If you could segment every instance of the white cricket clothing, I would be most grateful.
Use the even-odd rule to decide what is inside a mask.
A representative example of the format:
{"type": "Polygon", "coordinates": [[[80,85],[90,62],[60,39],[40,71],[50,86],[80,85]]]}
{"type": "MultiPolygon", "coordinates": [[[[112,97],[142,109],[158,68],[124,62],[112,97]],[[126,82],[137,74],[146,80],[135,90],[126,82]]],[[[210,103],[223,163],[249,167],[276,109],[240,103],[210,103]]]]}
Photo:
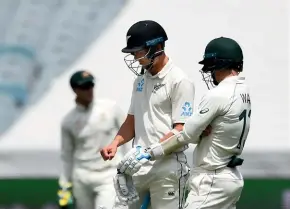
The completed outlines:
{"type": "Polygon", "coordinates": [[[147,147],[155,143],[158,143],[161,138],[172,130],[174,123],[185,123],[186,121],[191,115],[193,111],[193,106],[195,90],[193,82],[188,77],[182,70],[174,65],[170,59],[162,70],[157,74],[153,76],[148,72],[136,79],[134,83],[131,101],[131,105],[128,114],[134,115],[135,121],[135,132],[134,145],[139,145],[147,147]]]}
{"type": "Polygon", "coordinates": [[[73,195],[76,200],[76,209],[112,209],[115,203],[117,205],[123,205],[118,199],[115,199],[116,194],[112,180],[112,176],[116,176],[116,168],[109,168],[101,172],[90,171],[82,168],[77,168],[79,169],[75,169],[73,176],[73,195]]]}
{"type": "MultiPolygon", "coordinates": [[[[153,175],[148,175],[140,176],[134,179],[134,184],[138,192],[139,197],[139,201],[135,202],[134,204],[130,205],[128,209],[140,209],[145,197],[147,196],[148,192],[150,192],[150,204],[148,209],[178,209],[180,204],[184,204],[185,197],[183,191],[185,187],[189,174],[185,176],[181,177],[176,175],[172,172],[170,174],[161,171],[161,174],[157,176],[153,175]],[[179,190],[182,188],[182,191],[179,190]]],[[[126,209],[123,207],[117,202],[114,209],[126,209]]],[[[169,160],[166,164],[172,164],[169,160]]]]}
{"type": "Polygon", "coordinates": [[[203,98],[198,108],[184,126],[184,132],[186,137],[190,138],[192,143],[197,143],[193,157],[194,166],[203,168],[209,170],[214,170],[226,167],[230,161],[232,156],[241,154],[250,128],[251,104],[249,90],[244,77],[233,76],[225,79],[215,88],[209,91],[203,98]],[[212,128],[212,133],[208,136],[201,139],[199,137],[203,130],[210,124],[212,128]]]}
{"type": "MultiPolygon", "coordinates": [[[[174,124],[179,123],[184,123],[191,115],[193,111],[193,104],[195,91],[193,82],[189,80],[187,75],[180,69],[174,65],[170,59],[164,67],[159,73],[153,76],[148,72],[136,79],[134,83],[130,108],[127,114],[134,115],[135,123],[135,134],[133,146],[140,145],[145,148],[150,146],[156,143],[173,129],[174,124]]],[[[143,166],[133,177],[134,184],[138,192],[141,201],[130,208],[139,208],[141,202],[144,196],[149,192],[151,196],[151,205],[153,209],[160,209],[177,208],[183,204],[183,190],[187,179],[189,175],[189,168],[187,164],[186,155],[182,152],[178,152],[155,161],[150,161],[143,166]]]]}
{"type": "Polygon", "coordinates": [[[73,186],[73,194],[76,199],[78,209],[79,208],[93,209],[101,206],[107,209],[112,209],[115,196],[114,184],[112,180],[116,173],[117,165],[122,156],[130,149],[126,146],[122,147],[117,156],[112,161],[104,161],[99,151],[113,139],[125,118],[125,116],[115,102],[108,100],[98,100],[86,108],[79,104],[64,117],[61,128],[62,133],[61,144],[61,157],[63,166],[59,181],[66,182],[72,182],[73,186]]]}
{"type": "Polygon", "coordinates": [[[188,182],[190,191],[185,202],[184,209],[236,209],[236,205],[241,195],[243,188],[244,182],[242,176],[237,168],[230,168],[226,168],[218,169],[214,171],[204,170],[200,168],[193,169],[190,177],[188,182]]]}

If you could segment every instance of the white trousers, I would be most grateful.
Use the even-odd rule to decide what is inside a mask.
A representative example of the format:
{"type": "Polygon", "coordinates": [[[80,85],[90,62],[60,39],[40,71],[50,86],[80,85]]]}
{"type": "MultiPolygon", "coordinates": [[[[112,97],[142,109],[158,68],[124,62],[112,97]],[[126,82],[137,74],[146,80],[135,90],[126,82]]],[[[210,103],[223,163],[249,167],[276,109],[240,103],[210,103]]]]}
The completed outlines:
{"type": "MultiPolygon", "coordinates": [[[[155,162],[153,166],[148,166],[146,169],[146,166],[142,167],[140,171],[133,176],[134,184],[138,192],[140,199],[138,202],[133,204],[129,206],[129,209],[140,209],[142,204],[145,197],[150,193],[150,205],[148,209],[177,209],[181,208],[184,203],[184,192],[185,186],[189,176],[189,167],[188,167],[185,154],[182,152],[155,162]]],[[[115,205],[114,209],[126,209],[126,207],[119,205],[117,206],[115,205]]]]}
{"type": "Polygon", "coordinates": [[[207,171],[199,168],[195,168],[191,171],[191,175],[188,182],[190,191],[186,200],[185,209],[236,209],[236,204],[240,197],[243,188],[244,182],[241,174],[237,168],[227,168],[229,167],[213,171],[207,171]]]}
{"type": "Polygon", "coordinates": [[[112,209],[115,199],[116,195],[113,182],[113,178],[116,174],[116,168],[109,168],[104,171],[90,171],[79,168],[74,169],[73,182],[73,195],[76,201],[77,209],[112,209]]]}

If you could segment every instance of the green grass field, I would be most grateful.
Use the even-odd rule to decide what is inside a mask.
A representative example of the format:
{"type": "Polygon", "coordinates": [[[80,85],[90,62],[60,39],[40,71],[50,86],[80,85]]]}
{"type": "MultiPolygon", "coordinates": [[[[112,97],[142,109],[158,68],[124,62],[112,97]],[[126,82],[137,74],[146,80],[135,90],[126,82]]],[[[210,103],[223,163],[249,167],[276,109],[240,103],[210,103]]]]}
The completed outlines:
{"type": "MultiPolygon", "coordinates": [[[[26,206],[26,209],[44,209],[43,205],[50,203],[54,204],[56,200],[56,191],[58,187],[56,179],[12,179],[10,180],[0,180],[0,206],[8,209],[10,208],[6,206],[10,206],[16,203],[21,204],[26,206]]],[[[240,209],[282,209],[283,199],[283,194],[286,190],[290,190],[290,179],[246,179],[243,193],[237,208],[240,209]]]]}

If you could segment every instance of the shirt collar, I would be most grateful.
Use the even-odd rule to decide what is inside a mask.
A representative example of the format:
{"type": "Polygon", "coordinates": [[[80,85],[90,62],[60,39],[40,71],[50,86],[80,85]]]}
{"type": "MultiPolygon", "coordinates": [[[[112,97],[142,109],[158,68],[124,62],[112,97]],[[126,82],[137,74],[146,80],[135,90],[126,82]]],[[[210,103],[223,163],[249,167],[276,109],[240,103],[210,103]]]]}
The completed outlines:
{"type": "Polygon", "coordinates": [[[243,83],[245,81],[245,77],[239,76],[232,76],[228,77],[221,81],[220,84],[225,83],[234,83],[232,82],[237,83],[243,83]]]}
{"type": "Polygon", "coordinates": [[[170,58],[164,67],[163,67],[161,71],[160,71],[155,75],[154,76],[152,75],[147,71],[146,72],[146,76],[149,78],[155,79],[156,78],[162,78],[164,77],[169,73],[173,66],[173,63],[171,59],[170,58]]]}

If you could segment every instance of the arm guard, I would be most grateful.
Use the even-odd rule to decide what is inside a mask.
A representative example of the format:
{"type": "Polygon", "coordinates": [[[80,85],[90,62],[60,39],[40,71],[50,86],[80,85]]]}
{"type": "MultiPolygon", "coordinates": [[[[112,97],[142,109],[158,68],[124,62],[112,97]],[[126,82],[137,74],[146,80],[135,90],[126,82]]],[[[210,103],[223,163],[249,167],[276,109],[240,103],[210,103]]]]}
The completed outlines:
{"type": "Polygon", "coordinates": [[[189,143],[190,140],[183,131],[179,132],[176,130],[175,132],[171,131],[175,134],[163,142],[152,145],[148,150],[151,156],[151,159],[149,160],[155,160],[163,157],[164,156],[168,155],[176,151],[176,150],[189,143]]]}

